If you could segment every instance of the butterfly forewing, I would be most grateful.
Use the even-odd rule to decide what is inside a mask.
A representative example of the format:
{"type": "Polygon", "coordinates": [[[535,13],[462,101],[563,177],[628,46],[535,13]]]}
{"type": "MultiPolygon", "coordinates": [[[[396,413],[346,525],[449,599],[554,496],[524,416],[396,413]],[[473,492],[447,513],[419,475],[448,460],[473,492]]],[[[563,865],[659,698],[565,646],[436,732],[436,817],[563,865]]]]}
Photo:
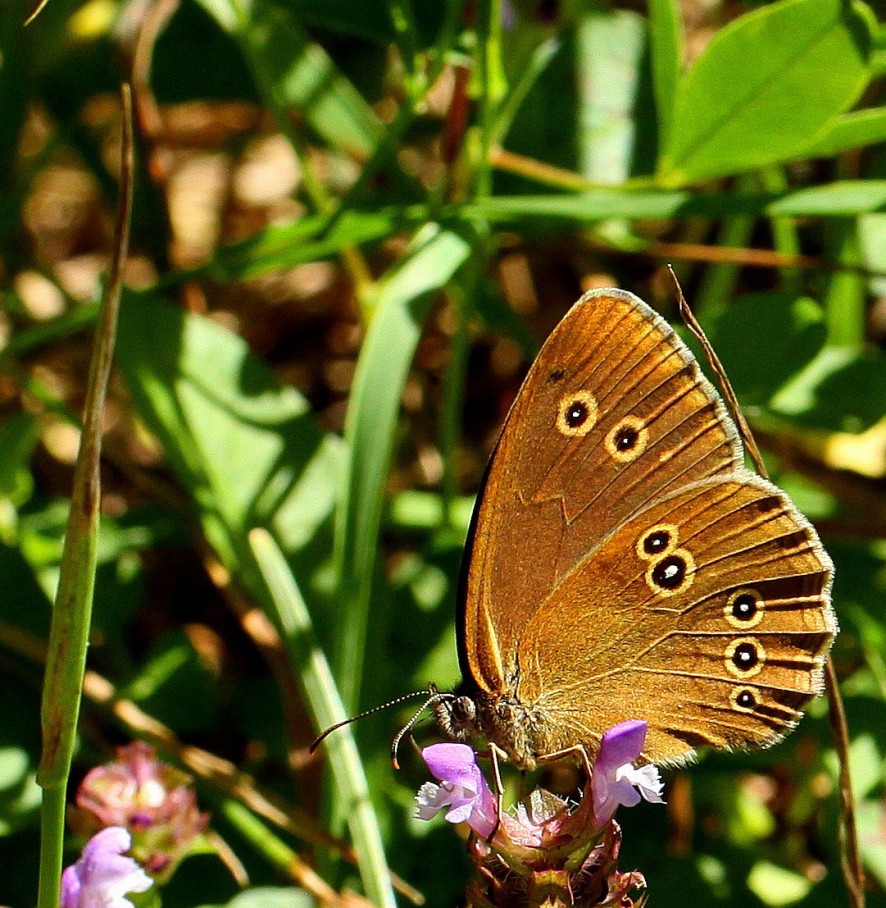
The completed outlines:
{"type": "Polygon", "coordinates": [[[595,546],[625,520],[670,489],[738,467],[741,455],[736,433],[718,397],[670,326],[636,297],[621,290],[592,291],[571,309],[548,339],[528,375],[508,417],[488,471],[469,545],[469,565],[463,607],[463,667],[484,690],[500,690],[514,670],[515,643],[525,625],[550,591],[595,546]]]}

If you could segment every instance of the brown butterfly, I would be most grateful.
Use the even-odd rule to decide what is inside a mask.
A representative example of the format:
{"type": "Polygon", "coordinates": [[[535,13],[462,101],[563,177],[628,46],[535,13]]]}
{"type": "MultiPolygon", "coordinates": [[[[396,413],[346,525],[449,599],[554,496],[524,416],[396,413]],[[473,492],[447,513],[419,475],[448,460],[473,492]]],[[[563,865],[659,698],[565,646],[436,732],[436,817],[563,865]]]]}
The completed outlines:
{"type": "Polygon", "coordinates": [[[796,724],[805,705],[823,689],[823,661],[838,628],[830,602],[832,565],[813,528],[780,489],[746,469],[739,435],[721,400],[670,326],[634,294],[611,289],[587,292],[549,336],[516,397],[489,465],[471,527],[463,571],[458,640],[464,689],[434,698],[439,721],[452,738],[482,736],[523,770],[570,752],[592,758],[604,731],[622,720],[641,719],[649,725],[643,757],[652,762],[679,761],[703,744],[726,748],[771,745],[796,724]]]}

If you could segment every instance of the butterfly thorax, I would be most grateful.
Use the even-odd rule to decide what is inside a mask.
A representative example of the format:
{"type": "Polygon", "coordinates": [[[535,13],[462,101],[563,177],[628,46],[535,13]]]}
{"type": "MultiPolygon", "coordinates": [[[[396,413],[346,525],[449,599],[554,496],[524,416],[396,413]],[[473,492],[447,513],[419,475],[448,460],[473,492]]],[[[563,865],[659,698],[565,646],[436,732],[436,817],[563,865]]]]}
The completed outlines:
{"type": "Polygon", "coordinates": [[[511,696],[475,691],[468,693],[455,694],[438,702],[435,707],[438,723],[445,734],[459,742],[482,737],[490,744],[500,749],[517,768],[531,772],[536,766],[539,756],[550,752],[551,732],[543,714],[511,696]]]}

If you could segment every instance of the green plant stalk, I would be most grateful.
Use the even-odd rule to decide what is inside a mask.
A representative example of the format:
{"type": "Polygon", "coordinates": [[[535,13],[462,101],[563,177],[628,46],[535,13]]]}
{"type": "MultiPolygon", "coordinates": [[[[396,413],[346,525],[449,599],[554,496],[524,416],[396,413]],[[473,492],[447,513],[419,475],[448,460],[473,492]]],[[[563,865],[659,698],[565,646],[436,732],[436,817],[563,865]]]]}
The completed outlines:
{"type": "Polygon", "coordinates": [[[859,246],[857,219],[835,219],[830,225],[830,247],[834,259],[847,267],[845,271],[835,272],[830,279],[824,301],[827,332],[827,341],[830,346],[846,348],[861,352],[865,339],[865,311],[866,279],[856,269],[864,263],[859,246]]]}
{"type": "Polygon", "coordinates": [[[455,460],[462,419],[468,357],[468,329],[471,290],[456,286],[450,296],[455,312],[456,323],[451,345],[450,359],[445,376],[441,409],[440,443],[443,471],[441,486],[443,508],[442,515],[445,525],[452,526],[452,505],[457,492],[455,481],[455,460]]]}
{"type": "MultiPolygon", "coordinates": [[[[796,226],[792,218],[770,218],[775,250],[782,254],[797,257],[803,254],[796,226]]],[[[782,194],[789,190],[789,185],[783,169],[775,166],[760,170],[760,182],[762,190],[782,194]]],[[[799,270],[795,268],[785,268],[780,271],[785,291],[798,297],[802,291],[802,282],[799,270]]]]}
{"type": "Polygon", "coordinates": [[[492,158],[491,153],[496,133],[495,129],[499,107],[506,91],[506,82],[501,61],[502,49],[502,18],[501,0],[486,0],[477,4],[477,29],[476,60],[479,79],[479,124],[480,146],[473,183],[475,199],[490,196],[492,189],[492,158]]]}
{"type": "MultiPolygon", "coordinates": [[[[275,619],[280,629],[286,650],[317,730],[327,728],[348,718],[326,658],[315,636],[307,607],[282,553],[273,538],[265,530],[255,529],[250,534],[251,547],[269,594],[268,611],[275,619]]],[[[345,807],[361,877],[367,895],[374,905],[395,908],[395,900],[378,825],[369,795],[368,784],[350,728],[344,726],[326,740],[330,767],[340,800],[345,807]]]]}
{"type": "Polygon", "coordinates": [[[122,273],[128,250],[132,194],[133,155],[131,97],[129,85],[122,86],[123,126],[121,182],[114,243],[114,253],[106,291],[103,297],[89,373],[83,430],[74,476],[71,506],[60,569],[59,582],[51,624],[41,711],[43,746],[37,779],[43,790],[38,908],[58,908],[64,837],[65,797],[76,738],[92,606],[100,500],[101,421],[112,360],[122,285],[122,273]]]}
{"type": "Polygon", "coordinates": [[[391,0],[389,7],[390,16],[396,36],[395,40],[401,56],[404,68],[407,74],[407,81],[409,89],[416,73],[417,61],[418,35],[411,0],[391,0]]]}
{"type": "MultiPolygon", "coordinates": [[[[708,267],[700,283],[693,306],[693,310],[709,318],[722,311],[728,301],[734,294],[740,268],[731,264],[718,264],[708,267]]],[[[749,215],[728,217],[723,222],[720,228],[717,245],[736,248],[747,246],[752,234],[754,223],[754,217],[749,215]]],[[[738,191],[751,191],[753,187],[751,176],[739,178],[737,187],[738,191]]]]}

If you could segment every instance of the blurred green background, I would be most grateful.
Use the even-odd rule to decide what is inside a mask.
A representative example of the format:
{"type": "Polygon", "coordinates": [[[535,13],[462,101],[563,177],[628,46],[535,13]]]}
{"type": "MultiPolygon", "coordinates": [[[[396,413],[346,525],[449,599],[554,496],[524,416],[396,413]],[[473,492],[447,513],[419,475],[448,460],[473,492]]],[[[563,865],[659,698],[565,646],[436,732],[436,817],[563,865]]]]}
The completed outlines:
{"type": "MultiPolygon", "coordinates": [[[[87,692],[73,782],[131,738],[144,737],[193,773],[216,832],[248,873],[247,893],[217,853],[190,857],[161,893],[166,906],[306,904],[310,899],[284,858],[291,848],[337,891],[361,887],[359,872],[320,840],[325,825],[344,835],[325,753],[307,755],[315,729],[305,704],[306,658],[281,644],[277,615],[247,534],[265,527],[285,555],[350,712],[426,687],[456,684],[454,608],[458,564],[474,496],[502,421],[538,345],[585,288],[620,285],[674,317],[669,261],[725,364],[776,480],[817,526],[836,564],[835,603],[842,630],[833,652],[849,715],[854,778],[870,905],[886,905],[886,588],[886,107],[886,32],[871,5],[835,0],[781,0],[768,4],[662,0],[611,5],[571,0],[126,0],[53,0],[24,28],[32,3],[8,0],[0,6],[0,612],[0,904],[31,905],[36,897],[40,662],[58,570],[93,328],[109,257],[119,173],[120,81],[134,84],[138,176],[116,364],[105,420],[103,517],[87,692]],[[249,773],[242,790],[194,766],[175,741],[196,745],[249,773]],[[113,711],[100,695],[102,678],[140,712],[113,711]],[[252,795],[270,798],[300,829],[262,808],[252,795]]],[[[845,905],[839,865],[835,755],[824,701],[783,744],[762,753],[703,755],[696,765],[666,774],[668,807],[623,811],[622,868],[645,872],[655,905],[845,905]]],[[[468,874],[463,844],[447,824],[412,820],[413,797],[426,772],[406,747],[400,774],[389,767],[389,741],[410,708],[375,715],[354,727],[388,863],[434,907],[459,903],[468,874]]],[[[436,739],[429,722],[416,729],[420,744],[436,739]]]]}

